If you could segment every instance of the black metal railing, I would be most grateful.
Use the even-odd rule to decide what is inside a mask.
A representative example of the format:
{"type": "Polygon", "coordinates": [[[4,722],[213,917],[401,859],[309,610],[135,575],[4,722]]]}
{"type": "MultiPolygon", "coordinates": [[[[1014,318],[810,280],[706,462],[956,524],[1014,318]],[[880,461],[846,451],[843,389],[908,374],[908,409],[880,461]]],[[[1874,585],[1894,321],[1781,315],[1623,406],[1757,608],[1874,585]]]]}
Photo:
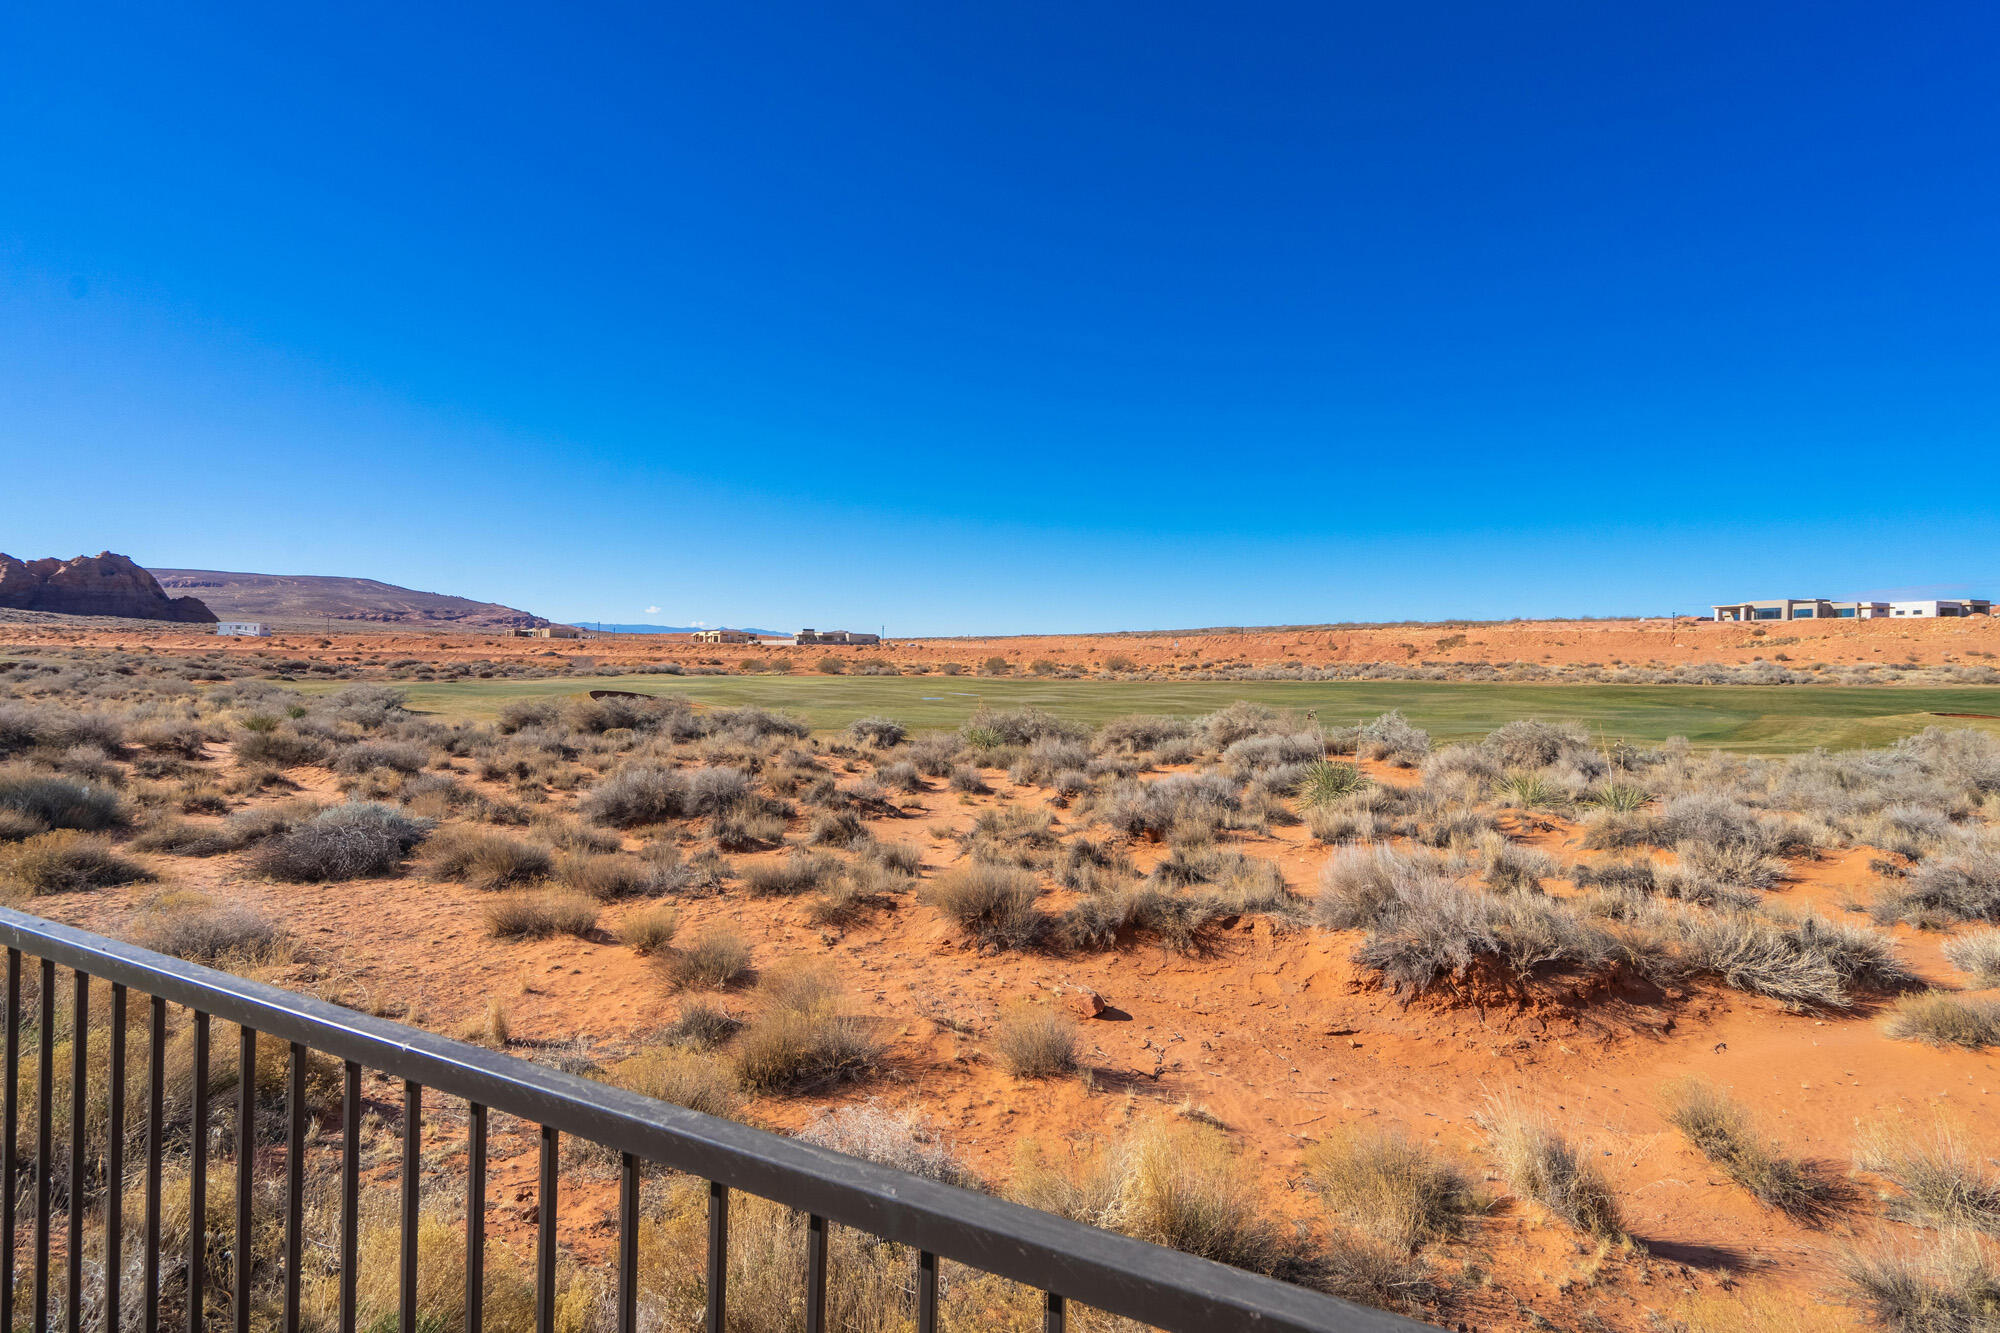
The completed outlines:
{"type": "Polygon", "coordinates": [[[119,1327],[122,1265],[128,994],[148,997],[142,1295],[143,1333],[158,1333],[161,1317],[161,1182],[169,1113],[165,1089],[169,1005],[184,1007],[192,1034],[185,1314],[187,1333],[205,1333],[211,1020],[239,1027],[232,1309],[237,1333],[251,1329],[258,1034],[289,1042],[282,1268],[282,1329],[300,1328],[308,1060],[315,1052],[342,1062],[337,1316],[341,1333],[356,1329],[363,1070],[402,1082],[398,1304],[400,1329],[415,1330],[424,1090],[467,1103],[464,1328],[481,1329],[485,1263],[488,1111],[540,1126],[534,1274],[536,1328],[547,1333],[555,1326],[560,1139],[572,1135],[619,1154],[615,1316],[620,1333],[637,1329],[639,1186],[643,1166],[663,1167],[708,1181],[705,1330],[725,1330],[731,1194],[757,1195],[805,1214],[804,1328],[825,1328],[829,1223],[850,1227],[916,1251],[916,1328],[936,1330],[941,1258],[1040,1290],[1047,1333],[1061,1333],[1071,1301],[1179,1333],[1419,1329],[1407,1319],[848,1156],[0,907],[0,945],[7,947],[4,1134],[0,1154],[0,1329],[45,1333],[59,1312],[66,1333],[119,1327]],[[111,1012],[102,1160],[102,1296],[85,1316],[83,1277],[88,1242],[86,1101],[91,980],[109,983],[111,1012]],[[63,1298],[50,1298],[54,1069],[58,966],[72,971],[71,1094],[63,1298]],[[19,1126],[23,958],[39,962],[33,1155],[23,1159],[19,1126]],[[31,1310],[17,1311],[17,1201],[29,1176],[33,1183],[31,1310]]]}

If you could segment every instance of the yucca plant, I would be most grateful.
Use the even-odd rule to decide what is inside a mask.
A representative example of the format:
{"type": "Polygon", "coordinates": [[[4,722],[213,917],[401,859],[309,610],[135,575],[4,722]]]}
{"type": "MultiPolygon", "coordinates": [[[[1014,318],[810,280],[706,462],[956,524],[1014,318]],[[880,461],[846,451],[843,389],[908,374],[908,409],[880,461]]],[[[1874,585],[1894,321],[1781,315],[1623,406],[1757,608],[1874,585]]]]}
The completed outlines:
{"type": "Polygon", "coordinates": [[[1498,790],[1508,804],[1524,809],[1533,809],[1559,804],[1563,799],[1560,788],[1539,774],[1531,772],[1509,774],[1498,783],[1498,790]]]}
{"type": "Polygon", "coordinates": [[[1602,809],[1620,813],[1630,813],[1635,812],[1653,800],[1652,795],[1643,789],[1629,784],[1610,783],[1600,787],[1585,799],[1602,809]]]}
{"type": "Polygon", "coordinates": [[[1353,765],[1326,760],[1317,760],[1308,765],[1296,788],[1297,800],[1302,808],[1313,809],[1330,804],[1371,784],[1371,780],[1353,765]]]}

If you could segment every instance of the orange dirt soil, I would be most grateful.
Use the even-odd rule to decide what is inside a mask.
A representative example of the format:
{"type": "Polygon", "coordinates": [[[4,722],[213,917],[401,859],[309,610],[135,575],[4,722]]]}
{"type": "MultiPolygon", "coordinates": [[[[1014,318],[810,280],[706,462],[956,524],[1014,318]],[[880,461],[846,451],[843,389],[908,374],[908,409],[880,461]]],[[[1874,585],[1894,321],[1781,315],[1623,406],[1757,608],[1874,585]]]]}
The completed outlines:
{"type": "Polygon", "coordinates": [[[733,666],[747,659],[785,658],[798,672],[810,672],[823,657],[976,667],[991,656],[1005,657],[1019,672],[1038,659],[1093,671],[1122,656],[1142,671],[1201,665],[1259,667],[1296,662],[1308,666],[1361,663],[1526,663],[1546,666],[1740,664],[1784,654],[1794,662],[1960,664],[2000,655],[2000,618],[1718,623],[1686,619],[1516,622],[1468,625],[1446,623],[1357,628],[1209,630],[1083,635],[910,639],[892,638],[880,646],[852,647],[694,644],[687,635],[602,635],[580,640],[523,639],[482,634],[340,631],[331,634],[285,633],[262,639],[219,638],[199,627],[162,625],[158,631],[76,625],[0,625],[0,642],[18,647],[67,646],[176,652],[195,646],[232,655],[271,652],[368,666],[411,655],[434,661],[479,659],[530,662],[586,658],[597,664],[707,663],[733,666]]]}
{"type": "MultiPolygon", "coordinates": [[[[1319,1210],[1302,1182],[1301,1151],[1341,1123],[1393,1124],[1469,1163],[1495,1197],[1506,1196],[1473,1117],[1490,1094],[1510,1093],[1553,1111],[1566,1132],[1588,1141],[1624,1203],[1639,1249],[1600,1251],[1521,1201],[1504,1201],[1444,1262],[1476,1273],[1449,1319],[1473,1327],[1567,1326],[1591,1313],[1613,1328],[1639,1330],[1688,1294],[1738,1290],[1813,1299],[1831,1290],[1830,1256],[1846,1238],[1872,1239],[1883,1214],[1865,1180],[1855,1206],[1817,1230],[1759,1206],[1683,1143],[1655,1109],[1658,1089],[1680,1074],[1699,1074],[1744,1100],[1785,1148],[1846,1172],[1856,1123],[1888,1115],[1919,1129],[1942,1111],[1988,1151],[2000,1138],[2000,1061],[1990,1052],[1941,1051],[1886,1038],[1870,1011],[1815,1017],[1708,985],[1665,994],[1643,984],[1581,996],[1399,1003],[1348,960],[1358,936],[1244,921],[1208,956],[1182,957],[1149,945],[1068,957],[981,953],[914,894],[842,931],[809,924],[804,901],[729,895],[685,902],[681,939],[723,922],[752,942],[758,968],[809,958],[832,968],[890,1045],[886,1074],[834,1097],[758,1098],[748,1117],[778,1130],[798,1129],[819,1106],[875,1100],[924,1112],[987,1181],[1004,1187],[1021,1142],[1084,1145],[1145,1117],[1196,1109],[1225,1126],[1255,1169],[1274,1214],[1312,1220],[1319,1210]],[[1001,1006],[1023,1000],[1070,1005],[1082,989],[1102,995],[1109,1013],[1083,1024],[1084,1078],[1026,1083],[1001,1071],[988,1051],[1001,1006]]],[[[36,900],[39,911],[115,934],[158,887],[199,889],[257,904],[291,931],[343,999],[454,1034],[502,1003],[519,1053],[580,1038],[612,1057],[673,1016],[678,1004],[655,969],[608,933],[637,905],[611,904],[595,940],[502,944],[486,935],[480,891],[412,876],[328,885],[282,885],[259,879],[237,855],[206,860],[147,856],[162,884],[36,900]]],[[[964,797],[938,783],[871,827],[878,838],[921,848],[927,878],[959,857],[952,836],[994,805],[1049,806],[1049,796],[989,772],[996,794],[964,797]]],[[[496,1234],[526,1244],[533,1215],[534,1145],[529,1134],[496,1125],[493,1186],[496,1234]]],[[[1866,849],[1799,863],[1775,899],[1840,915],[1871,892],[1866,849]]],[[[587,1255],[608,1246],[616,1182],[604,1171],[565,1182],[565,1239],[587,1255]]],[[[1226,841],[1279,864],[1291,888],[1310,895],[1327,852],[1295,826],[1226,841]]],[[[1559,818],[1511,816],[1525,841],[1574,861],[1573,827],[1559,818]]],[[[1939,936],[1893,931],[1926,979],[1963,983],[1939,953],[1939,936]]],[[[438,1145],[462,1132],[462,1107],[431,1108],[438,1145]]],[[[328,774],[294,771],[311,796],[338,795],[328,774]]],[[[761,1003],[754,989],[720,997],[740,1015],[761,1003]]],[[[390,1115],[399,1090],[380,1082],[371,1091],[390,1115]]],[[[1166,850],[1138,843],[1132,849],[1143,869],[1166,850]]],[[[1540,635],[1590,635],[1596,627],[1539,628],[1540,635]]],[[[1377,780],[1409,782],[1414,775],[1372,766],[1377,780]]],[[[784,852],[734,858],[739,867],[784,852]]]]}

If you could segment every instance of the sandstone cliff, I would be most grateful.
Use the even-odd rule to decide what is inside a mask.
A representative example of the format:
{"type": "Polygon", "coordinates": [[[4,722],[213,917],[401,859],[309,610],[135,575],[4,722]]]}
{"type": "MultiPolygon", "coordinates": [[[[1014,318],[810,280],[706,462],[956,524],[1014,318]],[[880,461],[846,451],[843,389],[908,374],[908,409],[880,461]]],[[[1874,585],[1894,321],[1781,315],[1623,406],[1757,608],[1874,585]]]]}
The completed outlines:
{"type": "Polygon", "coordinates": [[[105,552],[95,556],[82,556],[67,561],[51,558],[23,561],[0,552],[0,607],[63,614],[108,616],[193,623],[214,623],[219,618],[197,597],[170,598],[153,576],[126,556],[105,552]]]}

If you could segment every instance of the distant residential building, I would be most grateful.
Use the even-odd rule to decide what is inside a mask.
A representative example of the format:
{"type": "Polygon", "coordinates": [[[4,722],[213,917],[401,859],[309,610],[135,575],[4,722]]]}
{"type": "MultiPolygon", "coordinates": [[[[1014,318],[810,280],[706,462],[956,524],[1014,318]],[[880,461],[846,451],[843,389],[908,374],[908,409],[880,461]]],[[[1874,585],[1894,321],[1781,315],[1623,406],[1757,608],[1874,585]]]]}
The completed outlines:
{"type": "Polygon", "coordinates": [[[256,622],[217,622],[215,633],[219,636],[244,637],[268,637],[270,632],[264,624],[256,622]]]}
{"type": "Polygon", "coordinates": [[[584,637],[583,631],[574,625],[552,624],[533,628],[525,631],[516,631],[517,636],[548,639],[579,639],[584,637]]]}
{"type": "Polygon", "coordinates": [[[876,645],[882,641],[878,634],[837,630],[818,631],[809,627],[799,631],[794,641],[800,645],[876,645]]]}
{"type": "Polygon", "coordinates": [[[746,631],[725,629],[708,629],[694,632],[691,637],[695,642],[710,644],[741,643],[751,643],[756,641],[756,636],[746,631]]]}
{"type": "Polygon", "coordinates": [[[1991,601],[1984,599],[1946,599],[1915,601],[1840,601],[1812,598],[1801,599],[1787,598],[1712,605],[1713,619],[1717,621],[1757,621],[1860,618],[1865,619],[1910,616],[1946,616],[1991,615],[1991,601]]]}

